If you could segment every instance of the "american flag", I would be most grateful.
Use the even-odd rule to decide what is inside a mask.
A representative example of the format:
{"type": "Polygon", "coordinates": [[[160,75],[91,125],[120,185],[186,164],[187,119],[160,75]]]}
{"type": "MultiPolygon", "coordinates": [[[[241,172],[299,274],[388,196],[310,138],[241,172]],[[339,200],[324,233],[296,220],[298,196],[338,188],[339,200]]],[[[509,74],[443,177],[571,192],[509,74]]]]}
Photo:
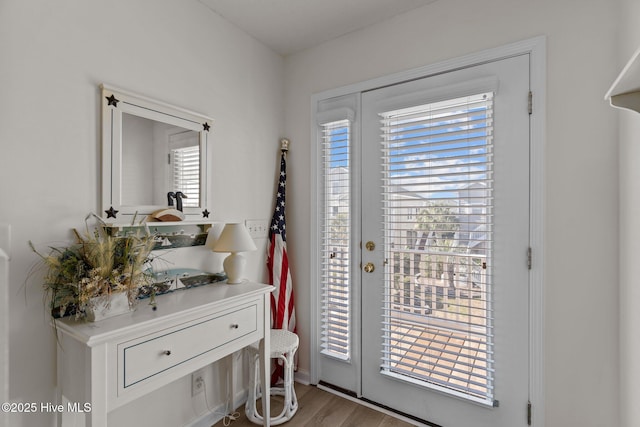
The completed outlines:
{"type": "Polygon", "coordinates": [[[272,328],[277,329],[285,329],[296,333],[296,322],[293,289],[286,246],[285,202],[286,184],[286,167],[285,152],[283,151],[281,157],[281,162],[279,182],[276,198],[276,203],[269,233],[270,242],[267,262],[270,284],[276,287],[271,297],[272,328]]]}
{"type": "MultiPolygon", "coordinates": [[[[274,211],[269,234],[270,242],[267,262],[270,284],[276,287],[271,295],[271,317],[273,329],[285,329],[296,333],[296,322],[293,290],[286,247],[285,199],[286,187],[286,167],[285,152],[283,151],[281,157],[281,163],[279,181],[274,211]]],[[[280,378],[284,379],[283,368],[279,359],[272,374],[271,381],[274,386],[280,378]]]]}

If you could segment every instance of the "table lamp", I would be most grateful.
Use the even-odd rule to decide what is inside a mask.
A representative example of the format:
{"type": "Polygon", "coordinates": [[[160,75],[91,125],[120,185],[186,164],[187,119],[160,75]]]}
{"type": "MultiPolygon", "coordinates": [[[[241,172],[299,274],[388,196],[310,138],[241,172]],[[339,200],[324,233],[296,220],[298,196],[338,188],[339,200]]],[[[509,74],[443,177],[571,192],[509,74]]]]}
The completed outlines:
{"type": "Polygon", "coordinates": [[[228,279],[227,284],[236,284],[242,282],[242,277],[246,264],[246,258],[240,252],[256,250],[255,244],[244,224],[238,223],[227,223],[224,227],[218,239],[213,245],[212,251],[217,252],[230,252],[230,256],[226,257],[223,263],[223,267],[228,279]]]}

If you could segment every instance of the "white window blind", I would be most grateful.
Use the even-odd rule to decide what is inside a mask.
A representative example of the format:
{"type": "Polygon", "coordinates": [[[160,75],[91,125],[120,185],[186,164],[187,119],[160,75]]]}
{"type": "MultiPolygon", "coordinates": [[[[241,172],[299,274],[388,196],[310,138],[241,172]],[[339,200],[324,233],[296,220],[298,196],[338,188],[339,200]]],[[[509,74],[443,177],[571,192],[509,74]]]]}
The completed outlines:
{"type": "Polygon", "coordinates": [[[493,357],[491,291],[492,193],[492,92],[473,95],[381,113],[385,255],[386,260],[384,301],[382,373],[488,404],[493,404],[493,357]]]}
{"type": "Polygon", "coordinates": [[[350,288],[350,270],[351,262],[349,253],[350,247],[351,221],[350,188],[351,184],[350,175],[351,160],[350,121],[345,119],[322,124],[322,196],[323,200],[320,214],[321,228],[321,246],[320,251],[322,300],[321,305],[321,352],[326,355],[347,361],[351,356],[350,316],[351,293],[350,288]]]}
{"type": "Polygon", "coordinates": [[[173,134],[170,140],[171,154],[172,182],[172,187],[173,191],[180,191],[188,197],[183,200],[183,206],[188,207],[198,207],[200,204],[200,148],[197,137],[191,135],[187,138],[183,135],[178,136],[173,134]]]}

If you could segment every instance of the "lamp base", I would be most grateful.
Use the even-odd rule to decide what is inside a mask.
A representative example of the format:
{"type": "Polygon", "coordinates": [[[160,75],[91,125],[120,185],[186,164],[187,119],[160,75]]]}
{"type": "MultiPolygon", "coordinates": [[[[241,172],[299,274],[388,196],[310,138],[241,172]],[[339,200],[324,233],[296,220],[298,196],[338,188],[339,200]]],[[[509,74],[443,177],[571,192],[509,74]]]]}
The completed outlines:
{"type": "Polygon", "coordinates": [[[232,253],[224,260],[223,265],[224,270],[227,276],[227,284],[238,284],[243,281],[242,277],[246,264],[246,258],[240,253],[232,253]]]}

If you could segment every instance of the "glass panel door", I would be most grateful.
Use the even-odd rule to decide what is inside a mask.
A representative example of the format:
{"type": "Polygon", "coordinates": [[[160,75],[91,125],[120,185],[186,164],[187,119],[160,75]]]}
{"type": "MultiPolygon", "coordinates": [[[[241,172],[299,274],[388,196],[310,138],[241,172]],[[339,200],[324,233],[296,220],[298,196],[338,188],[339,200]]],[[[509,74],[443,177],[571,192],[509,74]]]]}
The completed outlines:
{"type": "Polygon", "coordinates": [[[524,55],[367,92],[362,95],[362,213],[362,310],[362,397],[439,425],[508,427],[526,425],[526,404],[528,400],[528,273],[526,258],[529,239],[529,120],[526,103],[529,86],[529,56],[524,55]],[[366,241],[374,242],[374,249],[366,250],[366,241]]]}

